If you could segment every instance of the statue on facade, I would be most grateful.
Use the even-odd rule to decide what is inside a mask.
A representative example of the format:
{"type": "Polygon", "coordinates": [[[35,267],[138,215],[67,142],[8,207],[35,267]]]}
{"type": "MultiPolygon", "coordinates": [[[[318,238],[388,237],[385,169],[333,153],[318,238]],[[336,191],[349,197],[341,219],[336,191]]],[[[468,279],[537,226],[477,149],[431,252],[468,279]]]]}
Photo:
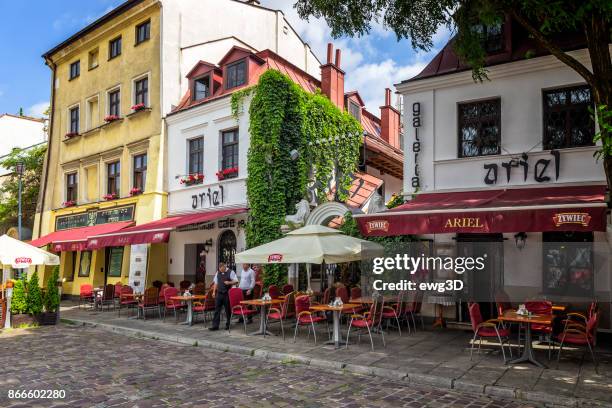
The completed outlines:
{"type": "Polygon", "coordinates": [[[303,226],[306,220],[310,213],[310,206],[307,200],[301,199],[295,206],[296,210],[295,214],[285,216],[285,220],[289,226],[295,227],[296,226],[303,226]]]}
{"type": "Polygon", "coordinates": [[[387,208],[385,204],[384,199],[378,192],[379,191],[375,191],[372,196],[369,204],[367,213],[370,214],[379,213],[387,210],[387,208]]]}

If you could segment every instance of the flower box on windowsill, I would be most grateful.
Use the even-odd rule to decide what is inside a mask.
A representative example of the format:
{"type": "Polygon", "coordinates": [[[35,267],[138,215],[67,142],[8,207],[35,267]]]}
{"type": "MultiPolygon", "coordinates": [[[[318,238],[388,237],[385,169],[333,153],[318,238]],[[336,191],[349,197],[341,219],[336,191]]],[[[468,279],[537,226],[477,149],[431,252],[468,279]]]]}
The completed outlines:
{"type": "Polygon", "coordinates": [[[142,194],[142,190],[139,188],[135,187],[131,189],[129,193],[130,193],[130,196],[134,196],[142,194]]]}
{"type": "Polygon", "coordinates": [[[69,200],[67,201],[62,204],[64,208],[65,207],[71,207],[76,206],[76,201],[72,200],[69,200]]]}
{"type": "Polygon", "coordinates": [[[232,168],[231,168],[220,170],[216,173],[216,175],[219,181],[225,180],[225,179],[237,177],[239,171],[239,167],[234,167],[232,168]]]}
{"type": "Polygon", "coordinates": [[[120,121],[122,118],[116,115],[106,115],[104,119],[105,124],[108,124],[120,121]]]}
{"type": "Polygon", "coordinates": [[[119,198],[118,194],[114,193],[110,193],[112,194],[107,194],[103,196],[103,199],[107,201],[109,201],[114,200],[119,198]]]}
{"type": "Polygon", "coordinates": [[[140,105],[136,105],[132,106],[132,112],[127,115],[126,116],[126,117],[131,118],[135,116],[144,112],[151,112],[152,109],[149,107],[144,106],[143,104],[138,104],[140,105]],[[138,107],[136,106],[142,106],[140,107],[136,108],[138,107]]]}
{"type": "Polygon", "coordinates": [[[180,178],[179,183],[188,186],[198,184],[202,184],[204,179],[204,175],[202,174],[191,174],[180,178]]]}
{"type": "Polygon", "coordinates": [[[80,135],[79,134],[78,132],[69,132],[65,134],[66,139],[71,139],[80,135]]]}

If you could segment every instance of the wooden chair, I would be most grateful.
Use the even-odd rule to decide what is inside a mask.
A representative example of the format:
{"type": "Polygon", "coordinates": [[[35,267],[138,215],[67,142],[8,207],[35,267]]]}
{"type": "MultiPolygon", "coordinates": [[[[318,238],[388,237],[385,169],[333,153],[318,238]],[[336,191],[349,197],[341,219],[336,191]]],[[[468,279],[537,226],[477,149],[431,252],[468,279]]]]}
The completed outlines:
{"type": "Polygon", "coordinates": [[[134,298],[133,293],[133,288],[127,285],[122,287],[120,292],[118,306],[118,314],[119,318],[122,307],[125,307],[129,309],[134,307],[138,305],[138,301],[134,298]]]}
{"type": "Polygon", "coordinates": [[[153,310],[158,309],[159,318],[161,319],[161,312],[158,299],[158,289],[155,287],[150,287],[145,290],[143,298],[140,301],[138,305],[139,315],[141,310],[143,314],[143,319],[146,320],[146,312],[149,310],[153,310]]]}
{"type": "Polygon", "coordinates": [[[107,310],[110,310],[110,306],[112,305],[114,311],[115,305],[115,300],[114,296],[115,290],[115,285],[111,284],[107,284],[104,288],[102,296],[98,301],[99,304],[102,309],[105,304],[107,306],[107,310]]]}

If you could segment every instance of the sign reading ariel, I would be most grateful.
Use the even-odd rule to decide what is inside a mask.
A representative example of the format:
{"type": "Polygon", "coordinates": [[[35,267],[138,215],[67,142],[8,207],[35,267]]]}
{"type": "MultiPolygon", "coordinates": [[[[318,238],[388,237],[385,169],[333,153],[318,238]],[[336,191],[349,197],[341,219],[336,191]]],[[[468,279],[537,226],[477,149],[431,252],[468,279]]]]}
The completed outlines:
{"type": "Polygon", "coordinates": [[[57,216],[55,224],[55,231],[96,225],[126,221],[132,221],[134,217],[135,204],[125,206],[106,209],[101,209],[89,211],[81,213],[62,216],[57,216]]]}

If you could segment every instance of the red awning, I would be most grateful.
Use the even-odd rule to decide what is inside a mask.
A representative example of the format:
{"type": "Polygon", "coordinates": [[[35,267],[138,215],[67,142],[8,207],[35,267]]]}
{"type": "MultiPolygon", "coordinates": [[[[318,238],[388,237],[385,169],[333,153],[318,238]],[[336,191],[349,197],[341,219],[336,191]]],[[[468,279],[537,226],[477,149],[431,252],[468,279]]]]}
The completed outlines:
{"type": "Polygon", "coordinates": [[[592,185],[590,186],[578,186],[467,191],[439,193],[420,193],[411,201],[393,209],[379,214],[355,216],[362,233],[367,236],[377,236],[448,233],[492,233],[515,232],[572,231],[605,231],[607,206],[604,200],[606,185],[592,185]]]}
{"type": "Polygon", "coordinates": [[[170,232],[179,227],[194,224],[209,222],[221,218],[246,212],[245,208],[232,209],[202,212],[198,213],[170,217],[144,224],[124,229],[120,231],[95,235],[89,238],[87,244],[88,249],[96,249],[111,246],[121,246],[137,244],[168,242],[170,232]]]}
{"type": "Polygon", "coordinates": [[[87,241],[88,237],[99,234],[112,233],[134,224],[132,221],[124,221],[122,222],[110,223],[84,227],[56,231],[34,240],[29,243],[34,246],[41,247],[52,243],[52,251],[56,252],[67,251],[79,251],[87,249],[87,241]]]}

